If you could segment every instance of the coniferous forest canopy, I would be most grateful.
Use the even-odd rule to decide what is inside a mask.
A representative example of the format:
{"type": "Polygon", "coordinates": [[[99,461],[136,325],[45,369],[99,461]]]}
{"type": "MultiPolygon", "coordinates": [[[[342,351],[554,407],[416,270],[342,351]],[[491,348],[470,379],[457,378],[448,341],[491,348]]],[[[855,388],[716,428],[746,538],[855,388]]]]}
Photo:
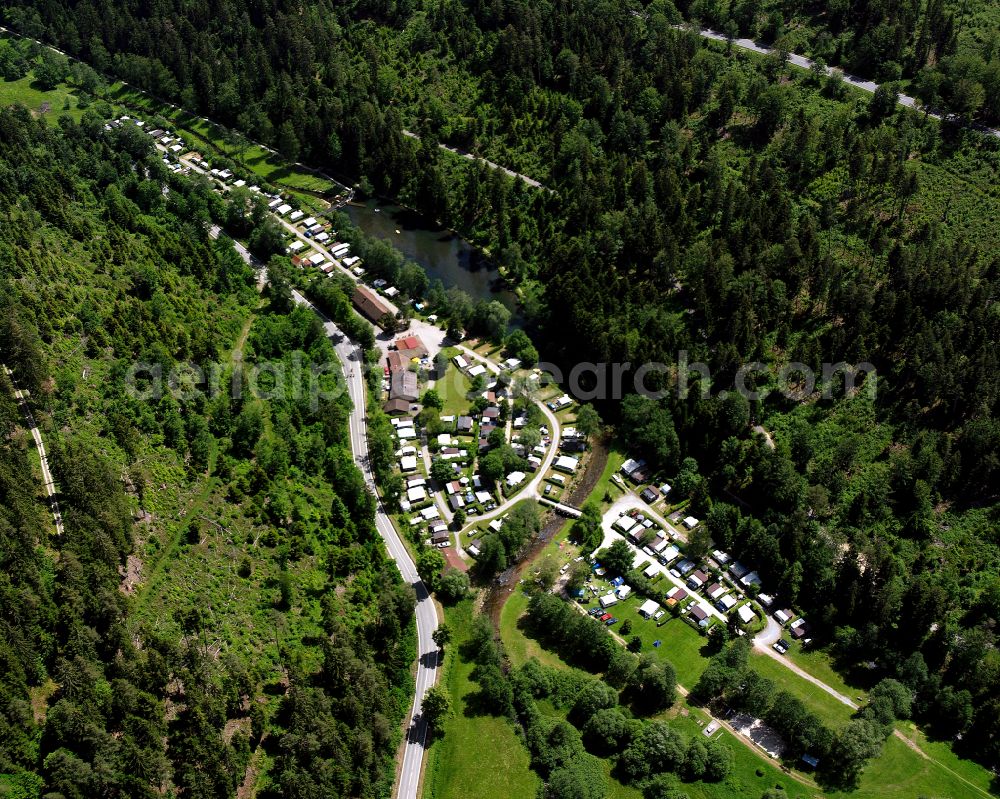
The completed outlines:
{"type": "Polygon", "coordinates": [[[157,796],[168,790],[187,796],[233,796],[245,776],[269,765],[258,796],[383,796],[391,785],[399,725],[411,697],[412,592],[391,569],[373,524],[373,506],[350,453],[344,403],[197,396],[148,402],[127,391],[127,367],[137,359],[167,365],[225,359],[237,344],[251,357],[328,363],[336,356],[314,316],[273,292],[261,303],[252,273],[228,243],[208,238],[208,223],[225,215],[222,202],[209,187],[172,176],[138,128],[111,130],[91,111],[79,125],[65,120],[55,130],[17,106],[0,111],[0,358],[32,397],[59,484],[64,533],[57,537],[32,470],[30,441],[7,374],[0,375],[0,767],[5,795],[58,797],[157,796]],[[134,591],[133,569],[145,570],[143,587],[134,591]]]}
{"type": "MultiPolygon", "coordinates": [[[[898,86],[966,118],[999,123],[998,14],[991,3],[598,2],[188,3],[10,3],[3,24],[56,44],[99,69],[274,146],[286,156],[357,176],[368,189],[404,200],[491,249],[520,294],[542,351],[563,361],[674,361],[678,349],[707,364],[722,387],[744,362],[872,362],[878,371],[877,397],[806,401],[632,397],[601,410],[664,477],[683,475],[717,545],[733,550],[808,614],[845,669],[868,663],[912,689],[919,722],[992,768],[1000,767],[1000,504],[1000,435],[997,349],[1000,342],[1000,146],[957,121],[942,123],[896,108],[893,92],[853,93],[834,78],[789,69],[780,57],[750,57],[674,27],[687,18],[763,39],[898,86]],[[441,153],[438,140],[469,149],[542,181],[548,192],[441,153]],[[776,450],[749,432],[758,423],[775,433],[776,450]]],[[[49,398],[61,438],[54,457],[99,475],[136,461],[149,447],[202,457],[216,488],[259,498],[252,523],[267,526],[277,490],[302,533],[298,545],[272,552],[271,590],[281,605],[281,576],[291,568],[319,569],[330,582],[346,577],[323,564],[350,563],[365,588],[382,578],[370,523],[345,456],[342,409],[315,417],[294,408],[131,408],[112,382],[95,398],[58,358],[84,340],[88,359],[111,361],[155,347],[180,360],[236,338],[254,303],[249,275],[207,241],[196,220],[220,215],[208,193],[180,187],[158,199],[130,168],[144,153],[84,125],[50,133],[7,111],[6,211],[46,224],[4,225],[5,330],[17,345],[3,355],[40,387],[55,379],[49,398]],[[66,280],[32,241],[60,235],[104,289],[59,305],[41,289],[66,280]],[[303,496],[288,484],[303,479],[286,449],[294,445],[321,467],[322,483],[303,496]],[[133,275],[145,262],[168,266],[168,278],[133,275]]],[[[7,618],[5,756],[13,769],[40,773],[49,787],[119,773],[96,765],[168,733],[191,747],[219,734],[272,677],[206,657],[196,617],[182,644],[168,646],[116,606],[117,565],[132,548],[116,482],[90,478],[67,501],[65,555],[2,547],[26,562],[4,566],[22,616],[7,618]],[[43,722],[32,715],[32,692],[74,668],[95,670],[114,693],[163,708],[161,729],[131,733],[129,712],[98,696],[68,696],[64,677],[43,722]],[[72,711],[95,727],[87,743],[52,724],[72,711]],[[167,716],[170,707],[204,705],[196,732],[167,716]],[[75,581],[50,575],[72,567],[75,581]]],[[[349,796],[383,780],[390,735],[364,739],[371,767],[340,772],[338,756],[372,728],[363,718],[371,706],[324,670],[325,656],[285,657],[279,643],[272,664],[290,672],[290,691],[268,702],[268,722],[290,732],[329,716],[328,770],[309,769],[294,746],[276,756],[275,782],[323,778],[349,796]]],[[[368,618],[348,591],[342,608],[316,607],[315,620],[348,649],[371,690],[403,690],[409,599],[395,588],[395,613],[368,618]]],[[[305,319],[270,306],[250,329],[249,345],[265,352],[278,341],[322,347],[305,319]]],[[[225,785],[247,749],[237,732],[206,771],[225,785]]],[[[23,456],[10,446],[5,509],[23,503],[23,456]]],[[[9,522],[11,540],[36,541],[45,520],[29,513],[9,522]]],[[[147,780],[187,780],[187,755],[147,780]]],[[[427,297],[442,314],[459,313],[445,293],[432,288],[427,297]]]]}

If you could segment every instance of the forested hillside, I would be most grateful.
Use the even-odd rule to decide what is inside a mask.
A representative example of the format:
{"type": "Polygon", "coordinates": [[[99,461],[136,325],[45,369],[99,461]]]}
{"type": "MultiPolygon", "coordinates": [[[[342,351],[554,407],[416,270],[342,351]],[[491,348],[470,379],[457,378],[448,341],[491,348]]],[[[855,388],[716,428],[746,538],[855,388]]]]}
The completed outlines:
{"type": "MultiPolygon", "coordinates": [[[[892,92],[852,93],[836,79],[789,68],[782,59],[742,55],[675,27],[684,17],[673,4],[472,2],[410,3],[164,3],[153,6],[51,0],[5,11],[7,25],[50,41],[115,75],[277,146],[283,153],[361,177],[369,188],[397,196],[489,246],[522,296],[543,354],[570,363],[583,360],[673,363],[680,349],[711,366],[715,389],[728,387],[739,364],[871,362],[878,372],[876,397],[824,400],[814,394],[749,403],[739,397],[629,400],[602,408],[636,450],[707,519],[716,544],[733,549],[809,615],[844,667],[899,678],[916,694],[918,720],[994,767],[1000,763],[1000,658],[995,644],[1000,602],[997,486],[1000,482],[998,403],[1000,150],[970,129],[897,109],[892,92]],[[469,148],[542,181],[550,193],[440,152],[437,139],[469,148]],[[774,449],[750,429],[759,423],[773,432],[774,449]]],[[[961,53],[935,22],[915,10],[868,59],[913,75],[938,58],[944,71],[961,68],[961,53]],[[917,47],[921,19],[934,43],[917,47]]],[[[882,37],[895,12],[843,5],[815,24],[847,26],[836,61],[852,65],[869,28],[882,37]]],[[[463,315],[442,291],[432,302],[443,318],[463,315]]],[[[996,58],[984,49],[972,69],[984,71],[996,58]]],[[[685,11],[709,19],[706,4],[685,11]]]]}
{"type": "Polygon", "coordinates": [[[219,366],[223,388],[231,384],[233,347],[261,360],[331,363],[336,355],[311,313],[290,310],[289,296],[275,291],[262,301],[254,275],[228,244],[208,237],[209,222],[226,214],[211,188],[171,175],[137,128],[109,128],[93,112],[53,129],[16,106],[0,113],[0,359],[31,394],[30,404],[49,451],[66,532],[57,537],[43,497],[38,461],[7,376],[0,375],[0,795],[17,797],[232,796],[245,781],[261,796],[384,796],[389,792],[400,723],[411,693],[412,593],[390,566],[373,525],[373,506],[348,449],[345,399],[256,400],[252,394],[188,392],[145,399],[128,390],[131,364],[219,366]]]}
{"type": "Polygon", "coordinates": [[[798,53],[806,54],[878,82],[900,81],[925,103],[970,118],[980,118],[992,124],[1000,123],[1000,10],[991,0],[930,0],[926,2],[872,2],[868,0],[825,0],[821,2],[732,0],[694,0],[677,4],[686,16],[732,35],[749,36],[798,53]]]}

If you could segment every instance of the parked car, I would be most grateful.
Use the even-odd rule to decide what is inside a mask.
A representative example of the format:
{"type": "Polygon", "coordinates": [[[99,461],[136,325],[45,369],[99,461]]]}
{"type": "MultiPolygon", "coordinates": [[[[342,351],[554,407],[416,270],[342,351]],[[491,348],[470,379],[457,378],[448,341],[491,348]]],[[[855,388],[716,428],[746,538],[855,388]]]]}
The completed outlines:
{"type": "Polygon", "coordinates": [[[608,626],[610,626],[618,622],[618,619],[615,617],[611,617],[604,623],[608,626]]]}
{"type": "Polygon", "coordinates": [[[610,614],[605,612],[602,615],[598,617],[600,621],[604,621],[605,622],[609,619],[613,618],[610,614]]]}
{"type": "Polygon", "coordinates": [[[778,641],[773,644],[773,649],[780,654],[785,654],[790,647],[790,643],[783,639],[779,639],[778,641]]]}

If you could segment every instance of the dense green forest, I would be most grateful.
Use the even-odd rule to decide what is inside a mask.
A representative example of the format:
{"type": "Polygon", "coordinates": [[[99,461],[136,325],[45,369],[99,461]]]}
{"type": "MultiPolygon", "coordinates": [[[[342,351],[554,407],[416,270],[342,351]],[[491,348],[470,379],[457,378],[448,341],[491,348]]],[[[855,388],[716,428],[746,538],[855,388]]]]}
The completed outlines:
{"type": "Polygon", "coordinates": [[[677,4],[684,15],[732,35],[748,36],[794,52],[803,54],[879,82],[901,82],[923,101],[933,107],[970,118],[979,117],[992,124],[1000,123],[1000,9],[988,0],[930,0],[926,2],[871,2],[867,0],[828,0],[824,2],[801,2],[797,0],[734,1],[694,0],[677,4]]]}
{"type": "MultiPolygon", "coordinates": [[[[788,68],[781,57],[751,57],[675,27],[686,13],[725,26],[726,3],[682,9],[662,0],[649,4],[492,2],[245,4],[52,2],[5,10],[6,24],[59,45],[105,71],[268,142],[287,155],[358,176],[373,190],[401,198],[489,247],[519,290],[544,354],[557,359],[673,363],[679,350],[711,366],[715,388],[727,387],[740,363],[871,362],[878,372],[876,397],[824,400],[813,394],[749,403],[736,396],[628,400],[601,409],[658,473],[675,482],[709,523],[716,545],[732,549],[809,616],[845,668],[901,680],[917,695],[914,717],[993,767],[1000,765],[1000,658],[996,646],[1000,599],[997,486],[1000,482],[998,403],[1000,147],[958,123],[942,123],[898,109],[890,90],[869,95],[848,90],[837,79],[788,68]],[[545,183],[541,191],[438,150],[437,140],[472,149],[545,183]],[[750,426],[761,423],[774,434],[774,450],[750,426]]],[[[957,110],[993,114],[996,58],[990,3],[945,4],[830,4],[829,14],[800,3],[794,13],[831,33],[810,51],[859,71],[868,63],[936,88],[945,103],[973,96],[957,110]]],[[[765,4],[746,26],[795,22],[786,3],[765,4]]],[[[464,323],[470,308],[433,286],[432,307],[464,323]]]]}
{"type": "Polygon", "coordinates": [[[312,313],[292,309],[286,286],[259,296],[255,276],[226,240],[208,237],[209,222],[225,220],[226,208],[208,185],[170,175],[145,136],[131,125],[116,129],[92,112],[52,128],[15,106],[0,111],[0,355],[25,390],[48,449],[66,530],[57,537],[43,495],[37,457],[7,376],[0,377],[0,795],[17,797],[232,796],[245,780],[261,796],[386,796],[390,790],[401,721],[412,694],[413,592],[391,567],[374,527],[373,504],[349,451],[345,397],[310,403],[308,392],[264,401],[249,393],[188,391],[145,399],[129,389],[131,363],[220,365],[223,386],[231,385],[237,349],[249,360],[329,364],[336,356],[312,313]]]}

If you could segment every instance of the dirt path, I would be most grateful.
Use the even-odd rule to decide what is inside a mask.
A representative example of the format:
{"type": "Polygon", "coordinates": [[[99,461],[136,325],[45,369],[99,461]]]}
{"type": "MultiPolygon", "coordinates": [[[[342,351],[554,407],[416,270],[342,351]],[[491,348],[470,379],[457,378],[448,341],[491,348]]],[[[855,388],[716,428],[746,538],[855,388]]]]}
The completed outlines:
{"type": "Polygon", "coordinates": [[[802,678],[829,694],[839,702],[849,707],[853,710],[857,710],[860,706],[851,699],[809,673],[787,658],[771,648],[770,644],[755,639],[754,643],[756,651],[775,660],[802,678]]]}
{"type": "MultiPolygon", "coordinates": [[[[538,181],[530,177],[514,171],[480,156],[471,153],[462,149],[447,145],[439,142],[438,147],[443,150],[471,161],[483,163],[492,169],[500,171],[511,177],[519,179],[531,187],[536,188],[545,189],[546,187],[538,181]]],[[[418,140],[421,138],[417,133],[404,129],[401,131],[404,136],[418,140]]]]}
{"type": "Polygon", "coordinates": [[[252,313],[248,317],[232,350],[230,356],[229,361],[234,362],[243,360],[243,352],[252,326],[256,318],[256,314],[252,313]]]}
{"type": "Polygon", "coordinates": [[[48,501],[53,519],[56,534],[61,536],[63,532],[63,523],[60,509],[58,504],[56,487],[49,466],[48,455],[41,434],[28,403],[29,396],[28,392],[17,387],[13,372],[4,365],[2,367],[9,379],[14,390],[14,395],[33,439],[39,459],[43,486],[48,501]]]}

